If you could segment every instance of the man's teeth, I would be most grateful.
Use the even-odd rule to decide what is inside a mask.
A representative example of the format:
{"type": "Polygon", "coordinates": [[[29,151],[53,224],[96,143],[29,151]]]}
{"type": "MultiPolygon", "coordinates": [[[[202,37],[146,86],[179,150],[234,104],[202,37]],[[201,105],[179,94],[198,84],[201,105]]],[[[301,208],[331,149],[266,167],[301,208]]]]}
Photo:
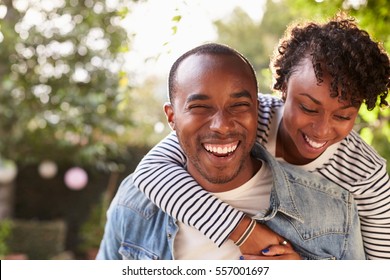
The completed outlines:
{"type": "Polygon", "coordinates": [[[237,147],[237,144],[220,145],[216,145],[206,144],[204,146],[207,151],[212,153],[219,154],[226,154],[231,153],[235,151],[237,147]]]}
{"type": "Polygon", "coordinates": [[[305,135],[304,137],[307,143],[312,147],[317,149],[321,148],[326,145],[327,141],[325,142],[321,142],[323,143],[316,142],[312,140],[307,136],[305,135]]]}

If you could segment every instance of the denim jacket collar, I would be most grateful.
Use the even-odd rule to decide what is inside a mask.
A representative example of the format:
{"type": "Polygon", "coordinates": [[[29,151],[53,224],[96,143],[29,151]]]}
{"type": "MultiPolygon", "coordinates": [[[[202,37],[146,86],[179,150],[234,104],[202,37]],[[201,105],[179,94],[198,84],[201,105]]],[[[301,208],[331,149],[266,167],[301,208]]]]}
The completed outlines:
{"type": "Polygon", "coordinates": [[[291,192],[292,185],[288,179],[287,173],[283,170],[281,166],[271,155],[271,154],[258,144],[256,144],[252,150],[252,154],[255,158],[260,159],[264,161],[269,165],[272,172],[274,181],[270,199],[270,207],[269,211],[266,216],[261,219],[264,220],[269,220],[273,218],[278,211],[295,219],[303,223],[304,221],[303,217],[297,208],[291,192]]]}

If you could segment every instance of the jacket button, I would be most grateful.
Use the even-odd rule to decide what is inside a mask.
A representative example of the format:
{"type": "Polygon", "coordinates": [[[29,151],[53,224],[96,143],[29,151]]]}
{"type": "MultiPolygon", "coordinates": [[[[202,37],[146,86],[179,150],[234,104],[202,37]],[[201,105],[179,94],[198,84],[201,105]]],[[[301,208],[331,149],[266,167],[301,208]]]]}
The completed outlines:
{"type": "Polygon", "coordinates": [[[169,238],[167,239],[171,239],[172,238],[172,234],[168,233],[167,237],[169,238]]]}

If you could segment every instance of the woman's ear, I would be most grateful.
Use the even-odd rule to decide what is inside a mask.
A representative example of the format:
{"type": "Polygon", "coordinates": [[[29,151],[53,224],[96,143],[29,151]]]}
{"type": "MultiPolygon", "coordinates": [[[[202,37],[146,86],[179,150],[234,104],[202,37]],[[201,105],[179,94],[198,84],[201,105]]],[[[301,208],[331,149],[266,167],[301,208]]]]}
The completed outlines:
{"type": "Polygon", "coordinates": [[[173,107],[171,103],[168,102],[164,104],[164,111],[167,118],[168,123],[172,130],[175,130],[175,123],[174,112],[173,107]]]}

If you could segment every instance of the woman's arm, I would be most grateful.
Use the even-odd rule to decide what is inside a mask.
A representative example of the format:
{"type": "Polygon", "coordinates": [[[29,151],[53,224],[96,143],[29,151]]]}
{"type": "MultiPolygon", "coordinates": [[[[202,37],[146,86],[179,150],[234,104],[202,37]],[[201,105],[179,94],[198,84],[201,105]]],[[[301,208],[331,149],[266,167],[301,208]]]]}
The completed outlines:
{"type": "Polygon", "coordinates": [[[220,200],[202,188],[185,169],[186,158],[179,144],[175,133],[172,133],[164,139],[145,156],[136,169],[134,173],[134,184],[154,203],[165,212],[174,218],[197,229],[219,246],[225,242],[243,218],[245,214],[220,200]]]}

